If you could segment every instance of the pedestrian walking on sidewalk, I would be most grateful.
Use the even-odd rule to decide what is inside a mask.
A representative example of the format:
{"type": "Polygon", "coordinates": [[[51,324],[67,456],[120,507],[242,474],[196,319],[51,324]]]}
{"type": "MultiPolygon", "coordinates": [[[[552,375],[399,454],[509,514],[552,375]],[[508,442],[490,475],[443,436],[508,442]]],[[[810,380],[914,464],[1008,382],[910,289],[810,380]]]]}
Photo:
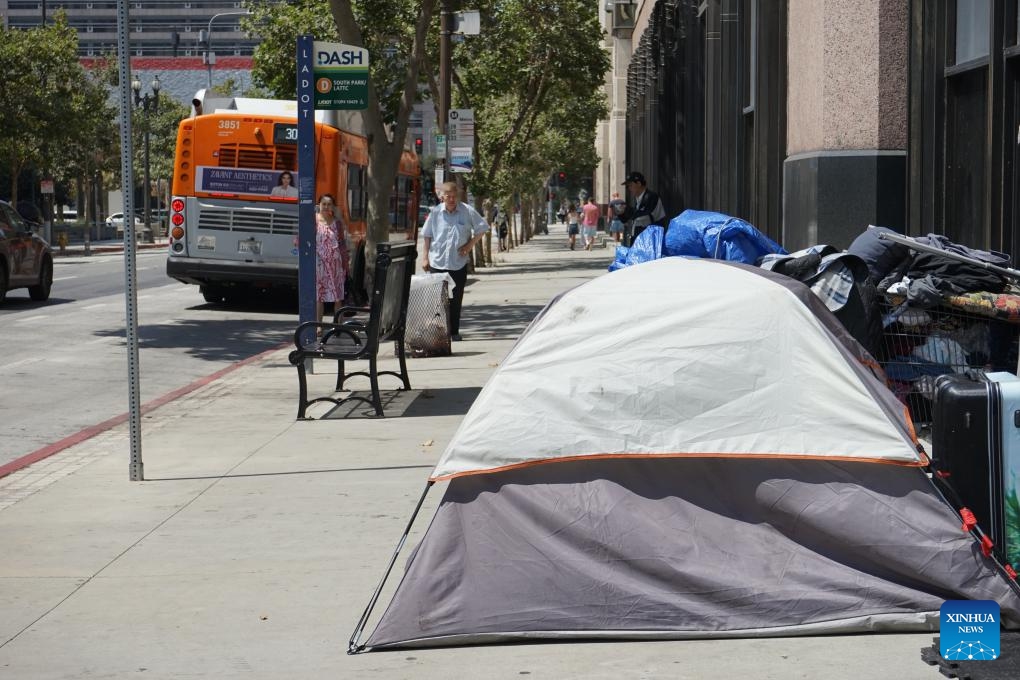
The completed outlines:
{"type": "Polygon", "coordinates": [[[424,250],[422,265],[424,272],[449,273],[455,284],[454,293],[450,308],[450,330],[452,339],[456,341],[462,340],[459,331],[462,304],[470,254],[475,245],[490,229],[484,218],[472,207],[458,200],[458,188],[456,182],[447,182],[442,185],[442,203],[431,210],[425,221],[422,231],[424,250]]]}
{"type": "Polygon", "coordinates": [[[320,323],[323,319],[325,303],[342,303],[345,296],[345,285],[349,263],[346,230],[336,214],[335,198],[329,193],[320,196],[316,218],[316,304],[317,318],[320,323]]]}
{"type": "Polygon", "coordinates": [[[572,202],[568,207],[566,219],[568,227],[568,242],[570,250],[574,250],[576,245],[576,239],[579,232],[579,214],[574,204],[572,202]]]}
{"type": "Polygon", "coordinates": [[[497,230],[499,242],[499,251],[507,251],[508,249],[507,241],[508,237],[508,217],[506,211],[497,207],[495,219],[495,223],[497,230]]]}
{"type": "Polygon", "coordinates": [[[619,192],[613,192],[608,208],[609,232],[618,244],[621,240],[624,228],[622,217],[626,210],[626,201],[621,198],[619,192]]]}
{"type": "Polygon", "coordinates": [[[582,209],[582,232],[584,243],[584,249],[590,251],[594,243],[597,229],[600,211],[593,196],[589,196],[586,203],[582,209]]]}

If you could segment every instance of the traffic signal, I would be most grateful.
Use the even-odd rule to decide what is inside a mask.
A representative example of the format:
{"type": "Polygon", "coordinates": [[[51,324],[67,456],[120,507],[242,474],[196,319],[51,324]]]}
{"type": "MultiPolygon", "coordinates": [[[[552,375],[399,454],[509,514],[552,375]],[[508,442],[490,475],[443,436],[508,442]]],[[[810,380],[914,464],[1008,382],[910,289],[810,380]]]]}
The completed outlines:
{"type": "Polygon", "coordinates": [[[423,150],[423,137],[416,137],[414,141],[415,152],[421,157],[423,150]]]}
{"type": "Polygon", "coordinates": [[[559,172],[558,175],[558,179],[560,183],[561,183],[565,182],[566,177],[566,173],[564,172],[559,172]]]}

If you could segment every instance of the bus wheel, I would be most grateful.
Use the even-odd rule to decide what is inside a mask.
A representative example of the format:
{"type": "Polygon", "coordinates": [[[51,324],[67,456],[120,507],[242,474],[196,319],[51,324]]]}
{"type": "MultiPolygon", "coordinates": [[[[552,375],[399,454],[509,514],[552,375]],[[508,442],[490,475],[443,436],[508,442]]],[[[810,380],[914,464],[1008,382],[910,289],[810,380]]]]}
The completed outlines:
{"type": "Polygon", "coordinates": [[[222,303],[225,297],[225,292],[222,287],[209,285],[200,285],[200,291],[207,303],[222,303]]]}

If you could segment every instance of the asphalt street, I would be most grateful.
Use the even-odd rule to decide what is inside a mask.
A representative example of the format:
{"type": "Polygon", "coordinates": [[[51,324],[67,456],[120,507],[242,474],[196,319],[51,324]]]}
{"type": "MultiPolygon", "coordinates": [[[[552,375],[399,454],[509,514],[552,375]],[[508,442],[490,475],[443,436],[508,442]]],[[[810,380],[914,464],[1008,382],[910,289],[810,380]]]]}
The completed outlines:
{"type": "MultiPolygon", "coordinates": [[[[52,298],[47,303],[32,302],[24,291],[12,291],[0,312],[3,343],[0,352],[0,401],[4,406],[4,417],[0,422],[0,466],[128,411],[124,257],[122,253],[56,258],[52,298]]],[[[206,304],[196,288],[167,278],[163,250],[148,250],[137,253],[140,384],[142,404],[286,341],[294,329],[297,311],[281,304],[251,304],[244,307],[206,304]]]]}

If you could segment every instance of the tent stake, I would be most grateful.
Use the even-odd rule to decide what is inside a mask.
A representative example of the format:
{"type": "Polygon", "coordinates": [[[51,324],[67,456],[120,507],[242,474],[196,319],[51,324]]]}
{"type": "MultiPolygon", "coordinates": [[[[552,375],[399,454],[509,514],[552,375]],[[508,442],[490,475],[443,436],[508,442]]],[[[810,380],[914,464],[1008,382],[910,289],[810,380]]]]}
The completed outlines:
{"type": "Polygon", "coordinates": [[[422,506],[426,496],[434,482],[430,479],[427,483],[398,543],[380,582],[375,590],[350,639],[347,654],[352,655],[365,650],[364,645],[359,645],[358,641],[377,602],[384,586],[406,541],[412,526],[422,506]]]}

